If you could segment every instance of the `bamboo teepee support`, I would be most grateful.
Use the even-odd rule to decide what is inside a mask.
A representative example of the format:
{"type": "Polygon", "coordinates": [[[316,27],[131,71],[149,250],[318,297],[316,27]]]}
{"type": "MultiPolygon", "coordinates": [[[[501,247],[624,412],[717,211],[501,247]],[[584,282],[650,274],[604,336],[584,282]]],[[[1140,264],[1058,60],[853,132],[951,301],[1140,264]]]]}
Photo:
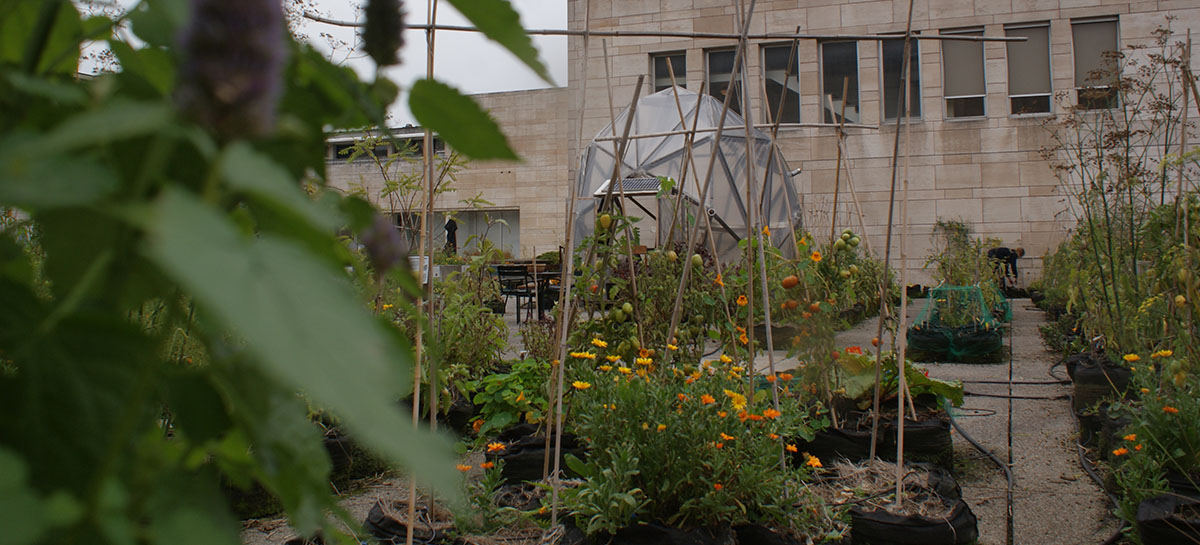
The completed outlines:
{"type": "MultiPolygon", "coordinates": [[[[903,65],[904,75],[902,86],[905,90],[901,92],[903,126],[905,147],[903,161],[903,170],[901,215],[902,231],[900,244],[901,264],[900,282],[903,287],[907,284],[909,266],[908,262],[907,245],[909,230],[909,169],[911,146],[911,127],[910,110],[912,98],[907,91],[911,76],[911,65],[907,61],[910,53],[911,41],[905,40],[902,54],[906,60],[903,65]]],[[[896,482],[895,503],[899,508],[903,503],[905,404],[906,397],[911,402],[906,378],[907,364],[906,358],[907,336],[898,334],[897,365],[899,385],[898,392],[897,445],[896,482]]],[[[907,290],[901,290],[901,301],[899,313],[898,333],[907,331],[907,313],[908,303],[907,290]]],[[[910,19],[912,9],[910,0],[910,19]]],[[[915,419],[915,408],[912,412],[915,419]]],[[[893,162],[897,161],[894,155],[893,162]]]]}
{"type": "MultiPolygon", "coordinates": [[[[867,251],[870,252],[872,248],[867,235],[867,230],[865,225],[864,214],[854,185],[853,178],[849,165],[848,158],[842,165],[845,170],[846,184],[856,211],[860,230],[859,236],[864,244],[867,251]]],[[[848,153],[845,148],[845,135],[843,132],[837,140],[837,144],[842,151],[842,155],[848,157],[848,153]]]]}
{"type": "MultiPolygon", "coordinates": [[[[880,282],[880,312],[877,329],[876,338],[882,340],[884,323],[887,317],[888,302],[887,291],[891,252],[896,193],[897,170],[901,132],[900,127],[904,115],[898,115],[896,121],[896,132],[893,149],[891,176],[882,278],[880,282]]],[[[880,401],[881,361],[884,342],[877,342],[875,358],[875,381],[873,394],[871,440],[869,451],[870,459],[875,459],[879,417],[880,401]]],[[[910,62],[910,51],[912,35],[912,17],[914,0],[910,0],[904,38],[905,42],[904,56],[902,62],[902,72],[906,73],[910,62]]],[[[909,82],[906,80],[902,83],[898,98],[900,107],[906,107],[909,82]]]]}
{"type": "MultiPolygon", "coordinates": [[[[693,267],[689,263],[685,263],[673,307],[672,315],[668,330],[668,338],[674,337],[677,329],[682,308],[682,299],[693,267]]],[[[709,162],[699,196],[698,201],[704,203],[711,184],[713,168],[718,154],[714,152],[710,156],[709,162]]],[[[724,130],[724,125],[729,109],[732,93],[726,93],[717,125],[717,130],[714,137],[714,142],[719,143],[724,130]]],[[[690,256],[694,252],[696,235],[700,222],[697,221],[689,227],[686,249],[688,254],[686,258],[690,260],[690,256]]],[[[737,73],[742,63],[745,54],[744,41],[739,41],[735,52],[734,63],[731,73],[737,73]]],[[[743,35],[748,33],[749,25],[757,0],[751,0],[746,16],[743,21],[741,31],[743,35]]],[[[668,362],[671,355],[668,351],[668,362]]]]}
{"type": "MultiPolygon", "coordinates": [[[[849,77],[843,79],[843,100],[839,117],[839,123],[835,130],[835,140],[837,147],[835,169],[835,185],[830,220],[830,242],[829,255],[834,256],[838,205],[840,193],[840,182],[843,159],[843,148],[841,144],[842,135],[844,131],[846,100],[848,93],[849,77]]],[[[831,110],[833,105],[831,95],[825,95],[825,99],[829,104],[831,110]]]]}
{"type": "MultiPolygon", "coordinates": [[[[426,127],[423,139],[423,174],[425,178],[425,200],[423,204],[419,236],[418,265],[418,274],[425,283],[424,301],[418,300],[417,327],[414,371],[413,418],[414,429],[418,427],[420,411],[420,380],[423,354],[430,362],[430,420],[432,428],[436,431],[436,401],[437,397],[436,380],[437,371],[433,359],[428,357],[429,351],[424,349],[425,342],[433,339],[425,339],[423,333],[428,324],[432,324],[434,308],[432,274],[432,241],[430,225],[434,196],[434,183],[432,153],[432,132],[426,127]],[[423,317],[427,318],[423,324],[423,317]]],[[[426,32],[427,48],[426,78],[432,79],[434,71],[437,0],[431,0],[427,5],[427,19],[429,28],[426,32]]],[[[410,475],[409,479],[406,530],[406,545],[412,545],[417,497],[415,475],[410,475]]]]}

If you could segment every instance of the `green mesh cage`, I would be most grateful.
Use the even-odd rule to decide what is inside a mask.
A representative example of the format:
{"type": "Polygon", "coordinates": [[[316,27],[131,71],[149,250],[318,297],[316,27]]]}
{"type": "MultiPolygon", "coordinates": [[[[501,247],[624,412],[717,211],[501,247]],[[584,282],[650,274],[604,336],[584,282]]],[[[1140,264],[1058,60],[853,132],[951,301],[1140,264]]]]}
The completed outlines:
{"type": "Polygon", "coordinates": [[[1004,349],[1001,323],[993,313],[994,309],[986,302],[981,288],[977,286],[952,286],[942,285],[930,290],[925,306],[907,333],[908,353],[915,361],[998,362],[1002,360],[1004,349]]]}

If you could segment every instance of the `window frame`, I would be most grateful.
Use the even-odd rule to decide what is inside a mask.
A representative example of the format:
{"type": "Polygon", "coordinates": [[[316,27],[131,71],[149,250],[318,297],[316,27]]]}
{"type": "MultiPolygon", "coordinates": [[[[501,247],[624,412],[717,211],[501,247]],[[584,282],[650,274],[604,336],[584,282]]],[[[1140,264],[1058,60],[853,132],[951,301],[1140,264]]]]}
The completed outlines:
{"type": "MultiPolygon", "coordinates": [[[[724,98],[713,94],[713,84],[711,66],[711,55],[715,53],[734,53],[733,64],[736,65],[736,48],[724,47],[703,49],[704,57],[704,61],[705,93],[723,103],[724,98]]],[[[725,88],[727,93],[730,87],[736,86],[736,91],[737,95],[730,100],[730,110],[740,115],[743,115],[741,111],[743,98],[742,93],[746,91],[742,87],[742,80],[731,64],[729,75],[729,82],[725,88]]],[[[746,61],[743,59],[743,69],[746,61]]]]}
{"type": "MultiPolygon", "coordinates": [[[[854,121],[845,120],[850,123],[862,123],[861,82],[861,57],[857,40],[824,40],[818,42],[818,76],[820,120],[821,124],[838,125],[837,112],[828,111],[830,120],[826,120],[826,108],[825,97],[832,93],[826,93],[825,80],[825,64],[824,47],[829,44],[841,44],[848,43],[854,45],[854,54],[855,64],[853,73],[854,78],[855,104],[857,117],[854,121]]],[[[847,102],[843,96],[843,103],[847,102]]],[[[833,108],[832,103],[828,107],[833,108]]]]}
{"type": "Polygon", "coordinates": [[[763,91],[767,95],[763,97],[764,111],[764,123],[770,123],[775,121],[771,118],[775,115],[775,111],[772,107],[767,85],[768,81],[768,70],[766,60],[767,49],[773,49],[782,48],[790,52],[792,47],[796,46],[795,58],[792,59],[793,66],[791,66],[792,72],[784,81],[784,88],[786,89],[787,81],[794,78],[796,82],[796,120],[779,119],[780,124],[792,123],[800,123],[803,118],[802,107],[803,96],[800,90],[799,68],[800,64],[800,47],[798,43],[790,42],[778,42],[774,43],[764,44],[759,45],[760,73],[762,79],[763,91]]]}
{"type": "MultiPolygon", "coordinates": [[[[687,50],[672,50],[670,51],[655,52],[649,54],[650,70],[650,77],[651,93],[656,93],[664,89],[669,88],[669,84],[659,89],[658,82],[658,77],[656,73],[656,63],[657,59],[662,58],[668,59],[666,63],[672,66],[675,64],[670,59],[674,57],[682,57],[682,63],[683,73],[675,72],[675,82],[681,87],[687,89],[687,50]]],[[[669,83],[670,73],[664,73],[663,76],[669,83]]]]}
{"type": "MultiPolygon", "coordinates": [[[[983,46],[983,42],[973,42],[980,44],[980,52],[979,59],[983,90],[981,94],[947,96],[946,91],[946,51],[945,47],[949,41],[942,41],[940,56],[942,84],[943,119],[947,121],[967,121],[984,119],[988,118],[987,95],[986,52],[983,46]],[[949,100],[955,100],[970,99],[979,98],[982,106],[982,113],[978,115],[964,116],[950,116],[949,100]]],[[[938,30],[938,35],[971,35],[986,36],[986,30],[984,26],[974,26],[938,30]]]]}
{"type": "MultiPolygon", "coordinates": [[[[1082,86],[1078,80],[1077,51],[1075,35],[1076,25],[1082,25],[1106,23],[1112,23],[1114,42],[1116,49],[1114,51],[1119,54],[1121,50],[1120,20],[1118,14],[1101,16],[1072,18],[1070,22],[1072,33],[1071,49],[1072,59],[1072,82],[1075,93],[1075,107],[1090,111],[1095,110],[1113,109],[1119,106],[1119,94],[1113,85],[1104,85],[1082,86]],[[1080,92],[1087,90],[1097,90],[1104,89],[1113,94],[1109,99],[1107,107],[1084,107],[1080,100],[1080,92]]],[[[1118,66],[1118,75],[1121,68],[1118,66]]]]}
{"type": "MultiPolygon", "coordinates": [[[[924,118],[923,98],[920,64],[921,66],[921,50],[919,45],[920,41],[916,37],[920,31],[913,31],[914,37],[910,43],[916,47],[914,52],[916,62],[911,73],[916,75],[915,81],[917,93],[915,102],[910,100],[910,104],[915,104],[918,109],[918,114],[913,116],[911,110],[908,119],[912,121],[918,121],[924,118]]],[[[880,119],[884,122],[895,121],[899,115],[892,117],[887,117],[887,101],[885,79],[885,60],[883,48],[886,41],[898,41],[902,44],[904,40],[879,40],[878,54],[879,64],[880,119]]],[[[888,33],[903,36],[903,32],[898,33],[888,33]]],[[[910,81],[910,93],[912,86],[910,81]]]]}
{"type": "Polygon", "coordinates": [[[1013,73],[1011,67],[1011,56],[1007,43],[1005,48],[1006,66],[1008,81],[1008,90],[1007,94],[1009,106],[1009,116],[1014,117],[1041,117],[1054,115],[1053,59],[1051,51],[1051,20],[1004,24],[1005,37],[1009,37],[1008,31],[1035,28],[1044,28],[1046,33],[1046,43],[1047,75],[1050,87],[1045,93],[1033,93],[1011,94],[1013,73]],[[1013,98],[1028,98],[1031,97],[1047,97],[1047,110],[1043,111],[1022,113],[1015,110],[1013,104],[1013,98]]]}

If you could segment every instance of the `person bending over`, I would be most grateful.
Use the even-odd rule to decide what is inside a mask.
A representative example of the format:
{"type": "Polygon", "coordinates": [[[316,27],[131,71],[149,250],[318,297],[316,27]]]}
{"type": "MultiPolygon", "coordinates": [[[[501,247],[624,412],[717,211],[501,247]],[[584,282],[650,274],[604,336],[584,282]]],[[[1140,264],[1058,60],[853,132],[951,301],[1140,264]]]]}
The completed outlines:
{"type": "Polygon", "coordinates": [[[999,280],[1002,287],[1009,285],[1008,278],[1012,279],[1011,285],[1015,286],[1019,276],[1017,265],[1017,260],[1025,254],[1023,248],[1014,248],[998,247],[988,251],[987,256],[993,263],[999,280]]]}

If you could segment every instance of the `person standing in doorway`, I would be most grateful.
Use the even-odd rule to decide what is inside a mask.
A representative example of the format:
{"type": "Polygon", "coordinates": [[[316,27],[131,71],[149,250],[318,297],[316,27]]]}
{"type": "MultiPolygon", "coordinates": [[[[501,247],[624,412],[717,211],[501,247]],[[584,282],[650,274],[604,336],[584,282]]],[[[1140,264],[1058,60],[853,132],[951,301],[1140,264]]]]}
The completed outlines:
{"type": "Polygon", "coordinates": [[[1014,248],[998,247],[988,251],[987,256],[992,262],[995,268],[1001,287],[1016,287],[1018,276],[1017,260],[1025,255],[1023,248],[1014,248]],[[1008,281],[1011,277],[1011,283],[1008,281]]]}
{"type": "Polygon", "coordinates": [[[451,255],[457,255],[457,239],[456,235],[457,229],[457,223],[453,217],[447,219],[445,226],[446,236],[445,252],[451,255]]]}

